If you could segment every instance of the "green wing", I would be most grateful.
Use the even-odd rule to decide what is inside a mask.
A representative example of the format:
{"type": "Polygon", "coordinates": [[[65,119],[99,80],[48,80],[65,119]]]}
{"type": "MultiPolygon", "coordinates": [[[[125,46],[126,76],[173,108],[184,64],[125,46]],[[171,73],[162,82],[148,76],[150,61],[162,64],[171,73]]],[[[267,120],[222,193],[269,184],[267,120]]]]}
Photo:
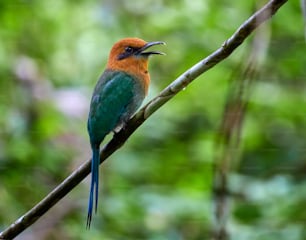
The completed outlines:
{"type": "Polygon", "coordinates": [[[128,120],[141,104],[145,96],[143,87],[140,81],[136,78],[123,72],[109,70],[104,72],[96,86],[93,95],[91,102],[88,120],[88,129],[91,142],[99,145],[106,135],[124,121],[128,120]]]}

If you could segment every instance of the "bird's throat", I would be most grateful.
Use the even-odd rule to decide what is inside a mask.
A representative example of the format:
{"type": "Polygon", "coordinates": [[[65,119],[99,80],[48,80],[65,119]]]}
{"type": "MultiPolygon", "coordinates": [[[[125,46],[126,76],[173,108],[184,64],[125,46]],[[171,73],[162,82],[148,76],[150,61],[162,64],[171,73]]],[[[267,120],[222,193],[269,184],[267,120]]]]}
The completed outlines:
{"type": "Polygon", "coordinates": [[[143,85],[146,95],[147,95],[150,82],[150,77],[148,69],[148,59],[146,58],[130,58],[119,61],[109,61],[106,68],[115,71],[122,71],[130,75],[134,76],[138,79],[140,80],[143,85]]]}

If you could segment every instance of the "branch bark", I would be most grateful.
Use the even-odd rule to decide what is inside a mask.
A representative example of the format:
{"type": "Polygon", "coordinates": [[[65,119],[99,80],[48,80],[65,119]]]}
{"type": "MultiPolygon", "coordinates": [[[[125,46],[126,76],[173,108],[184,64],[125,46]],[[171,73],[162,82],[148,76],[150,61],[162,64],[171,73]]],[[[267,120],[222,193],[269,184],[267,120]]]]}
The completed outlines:
{"type": "MultiPolygon", "coordinates": [[[[281,6],[289,0],[271,0],[242,24],[231,37],[224,42],[222,46],[210,55],[193,66],[181,75],[163,90],[158,96],[153,99],[137,112],[132,119],[129,120],[125,128],[115,134],[111,141],[104,146],[100,153],[100,163],[104,162],[111,154],[121,147],[137,128],[157,110],[184,88],[199,76],[229,56],[238,46],[242,44],[247,37],[261,24],[273,16],[281,6]]],[[[9,226],[9,227],[0,233],[0,239],[12,239],[22,232],[36,221],[69,192],[85,178],[90,172],[90,160],[88,160],[77,169],[35,206],[9,226]]]]}

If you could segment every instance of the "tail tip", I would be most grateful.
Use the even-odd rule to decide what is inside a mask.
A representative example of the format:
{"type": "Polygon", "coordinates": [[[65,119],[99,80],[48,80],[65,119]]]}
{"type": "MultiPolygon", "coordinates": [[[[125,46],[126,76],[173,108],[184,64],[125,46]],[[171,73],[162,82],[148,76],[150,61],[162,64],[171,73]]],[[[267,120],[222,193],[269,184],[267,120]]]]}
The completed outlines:
{"type": "Polygon", "coordinates": [[[92,214],[88,213],[86,227],[87,230],[89,230],[91,226],[92,214]]]}

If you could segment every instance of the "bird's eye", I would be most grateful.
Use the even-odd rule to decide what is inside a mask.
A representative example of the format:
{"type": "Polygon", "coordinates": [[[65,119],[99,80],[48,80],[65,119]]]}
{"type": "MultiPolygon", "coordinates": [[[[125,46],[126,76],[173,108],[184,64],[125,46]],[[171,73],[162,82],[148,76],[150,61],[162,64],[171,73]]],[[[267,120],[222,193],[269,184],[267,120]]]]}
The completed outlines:
{"type": "Polygon", "coordinates": [[[132,53],[133,52],[133,48],[129,46],[125,48],[125,52],[128,53],[132,53]]]}
{"type": "Polygon", "coordinates": [[[124,52],[123,52],[118,55],[117,59],[120,60],[127,58],[134,54],[134,53],[138,50],[130,46],[128,46],[124,48],[124,52]]]}

